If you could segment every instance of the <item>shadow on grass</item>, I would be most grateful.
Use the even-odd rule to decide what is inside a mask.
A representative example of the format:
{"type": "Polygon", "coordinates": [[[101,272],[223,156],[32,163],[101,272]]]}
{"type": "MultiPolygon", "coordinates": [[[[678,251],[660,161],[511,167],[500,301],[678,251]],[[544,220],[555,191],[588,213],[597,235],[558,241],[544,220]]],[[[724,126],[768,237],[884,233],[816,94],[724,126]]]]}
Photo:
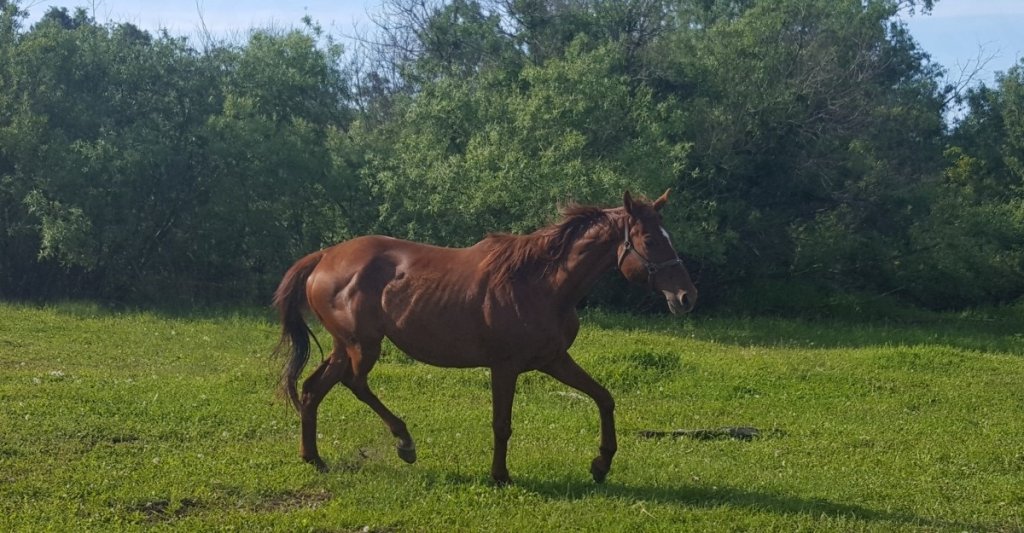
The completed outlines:
{"type": "Polygon", "coordinates": [[[765,512],[781,515],[802,515],[812,518],[826,517],[845,518],[898,526],[910,526],[939,529],[978,530],[985,529],[976,524],[928,519],[908,513],[885,511],[854,504],[837,502],[819,498],[805,498],[788,495],[754,491],[731,487],[709,487],[689,485],[682,485],[675,487],[655,487],[633,486],[614,482],[598,485],[585,481],[576,481],[567,483],[526,478],[514,479],[514,486],[547,498],[573,501],[596,496],[687,506],[695,508],[710,509],[722,506],[744,508],[756,512],[765,512]]]}
{"type": "Polygon", "coordinates": [[[982,352],[1024,355],[1024,336],[1019,329],[1024,316],[1024,307],[1016,306],[982,312],[922,315],[914,321],[872,320],[868,316],[862,321],[802,318],[695,316],[681,317],[627,315],[594,310],[585,311],[582,320],[583,324],[616,331],[639,331],[738,346],[783,347],[812,349],[823,348],[860,348],[891,345],[927,345],[982,352]]]}
{"type": "Polygon", "coordinates": [[[495,490],[526,491],[547,500],[571,502],[598,499],[607,499],[681,506],[708,510],[723,507],[754,513],[766,513],[780,516],[803,517],[815,520],[825,518],[854,520],[871,523],[884,529],[905,527],[941,530],[976,531],[989,530],[989,526],[957,520],[945,520],[921,517],[910,512],[880,510],[853,503],[838,502],[822,498],[806,497],[725,486],[711,487],[681,483],[676,486],[641,486],[627,484],[612,480],[598,485],[588,478],[555,479],[513,475],[511,487],[496,487],[487,475],[445,472],[431,472],[431,485],[491,486],[495,490]]]}
{"type": "Polygon", "coordinates": [[[276,327],[278,323],[275,310],[268,306],[198,306],[194,307],[178,306],[136,306],[107,302],[80,300],[61,300],[57,301],[8,301],[0,303],[15,309],[31,310],[49,312],[79,320],[119,318],[138,316],[148,316],[163,320],[190,322],[194,321],[264,323],[276,327]]]}

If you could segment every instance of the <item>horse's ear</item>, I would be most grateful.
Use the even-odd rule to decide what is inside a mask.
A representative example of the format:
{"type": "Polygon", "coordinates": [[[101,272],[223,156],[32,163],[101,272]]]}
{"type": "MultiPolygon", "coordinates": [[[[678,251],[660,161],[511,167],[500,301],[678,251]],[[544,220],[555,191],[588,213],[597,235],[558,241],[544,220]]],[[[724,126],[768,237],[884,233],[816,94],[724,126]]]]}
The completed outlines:
{"type": "Polygon", "coordinates": [[[671,189],[669,188],[656,200],[653,202],[653,206],[656,211],[660,211],[665,204],[667,203],[669,195],[671,189]]]}
{"type": "Polygon", "coordinates": [[[626,191],[625,189],[623,197],[623,205],[626,212],[632,216],[634,208],[634,203],[630,193],[627,189],[626,191]]]}

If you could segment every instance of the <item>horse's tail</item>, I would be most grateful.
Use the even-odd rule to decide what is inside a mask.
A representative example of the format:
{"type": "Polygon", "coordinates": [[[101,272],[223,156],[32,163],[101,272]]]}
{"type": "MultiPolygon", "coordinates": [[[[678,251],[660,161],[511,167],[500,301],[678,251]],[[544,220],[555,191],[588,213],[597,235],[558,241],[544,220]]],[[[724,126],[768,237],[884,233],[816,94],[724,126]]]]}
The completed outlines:
{"type": "Polygon", "coordinates": [[[298,377],[308,360],[310,348],[309,338],[312,333],[303,316],[308,305],[305,288],[306,281],[314,269],[320,262],[324,254],[322,250],[303,257],[288,269],[274,294],[273,305],[278,311],[282,328],[281,338],[275,350],[275,355],[283,355],[287,357],[279,385],[279,392],[289,400],[298,411],[300,406],[296,385],[298,377]]]}

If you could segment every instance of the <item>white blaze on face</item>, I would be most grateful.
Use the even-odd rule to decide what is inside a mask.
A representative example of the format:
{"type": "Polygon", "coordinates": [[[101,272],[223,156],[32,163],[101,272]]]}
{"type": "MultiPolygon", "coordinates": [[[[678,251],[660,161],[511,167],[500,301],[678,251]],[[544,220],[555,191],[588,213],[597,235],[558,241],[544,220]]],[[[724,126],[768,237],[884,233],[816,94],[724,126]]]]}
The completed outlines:
{"type": "Polygon", "coordinates": [[[670,246],[674,246],[672,243],[670,235],[664,227],[660,227],[662,233],[668,241],[670,245],[670,246]]]}

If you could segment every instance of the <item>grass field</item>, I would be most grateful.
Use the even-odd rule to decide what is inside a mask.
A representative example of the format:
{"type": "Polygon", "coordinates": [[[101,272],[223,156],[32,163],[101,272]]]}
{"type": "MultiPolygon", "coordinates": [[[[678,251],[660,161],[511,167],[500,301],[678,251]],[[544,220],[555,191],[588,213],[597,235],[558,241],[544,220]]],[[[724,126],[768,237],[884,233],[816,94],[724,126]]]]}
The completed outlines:
{"type": "Polygon", "coordinates": [[[321,451],[333,471],[322,475],[298,459],[298,418],[272,391],[280,363],[267,358],[278,328],[258,313],[221,313],[183,317],[151,313],[111,313],[85,303],[42,307],[0,304],[0,531],[179,529],[191,530],[374,531],[986,530],[1021,531],[1024,521],[1024,306],[990,312],[922,317],[897,324],[697,317],[679,320],[588,312],[573,354],[616,395],[620,450],[606,485],[594,485],[587,468],[597,449],[597,412],[592,403],[541,374],[524,375],[518,388],[509,457],[513,486],[494,488],[488,478],[491,444],[489,383],[486,370],[443,370],[412,362],[391,349],[370,377],[379,396],[407,422],[419,446],[419,462],[408,466],[395,457],[392,439],[376,416],[342,388],[334,389],[321,408],[321,451]],[[763,431],[754,441],[641,438],[639,430],[752,426],[763,431]]]}

